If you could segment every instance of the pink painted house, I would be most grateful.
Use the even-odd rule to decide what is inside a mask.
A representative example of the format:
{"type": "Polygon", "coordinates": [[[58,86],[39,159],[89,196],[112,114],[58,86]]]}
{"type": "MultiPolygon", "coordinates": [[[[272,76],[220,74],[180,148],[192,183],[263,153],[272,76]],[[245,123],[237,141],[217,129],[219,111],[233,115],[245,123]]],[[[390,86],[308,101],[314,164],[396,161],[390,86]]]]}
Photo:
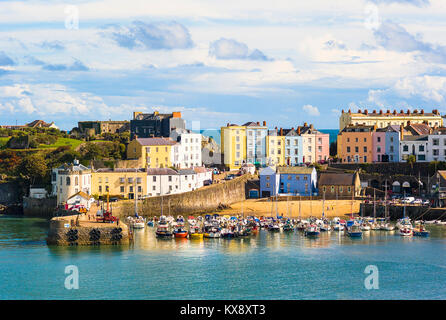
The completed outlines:
{"type": "Polygon", "coordinates": [[[382,162],[382,156],[386,154],[385,139],[386,141],[385,131],[378,129],[377,131],[373,132],[372,137],[372,148],[373,162],[382,162]]]}
{"type": "Polygon", "coordinates": [[[329,134],[322,133],[318,131],[317,131],[315,135],[315,159],[317,162],[324,161],[328,161],[329,157],[329,144],[330,146],[329,139],[329,134]]]}

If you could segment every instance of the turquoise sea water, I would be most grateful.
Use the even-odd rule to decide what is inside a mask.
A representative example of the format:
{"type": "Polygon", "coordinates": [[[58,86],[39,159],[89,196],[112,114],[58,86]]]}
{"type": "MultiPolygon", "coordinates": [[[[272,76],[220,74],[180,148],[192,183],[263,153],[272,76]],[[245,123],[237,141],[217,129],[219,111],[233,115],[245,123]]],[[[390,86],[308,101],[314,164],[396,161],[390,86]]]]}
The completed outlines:
{"type": "Polygon", "coordinates": [[[202,241],[176,240],[156,240],[152,227],[137,231],[134,246],[74,247],[48,247],[45,242],[48,225],[47,220],[1,216],[0,221],[0,299],[446,299],[446,227],[433,227],[431,238],[403,238],[393,233],[373,232],[362,239],[353,240],[336,232],[323,233],[319,239],[308,239],[298,232],[288,234],[263,231],[251,238],[227,240],[221,239],[206,239],[202,241]],[[76,265],[79,270],[79,290],[68,290],[64,288],[65,275],[64,270],[67,265],[76,265]],[[379,290],[366,290],[363,280],[368,276],[363,272],[367,265],[377,265],[379,272],[379,290]]]}

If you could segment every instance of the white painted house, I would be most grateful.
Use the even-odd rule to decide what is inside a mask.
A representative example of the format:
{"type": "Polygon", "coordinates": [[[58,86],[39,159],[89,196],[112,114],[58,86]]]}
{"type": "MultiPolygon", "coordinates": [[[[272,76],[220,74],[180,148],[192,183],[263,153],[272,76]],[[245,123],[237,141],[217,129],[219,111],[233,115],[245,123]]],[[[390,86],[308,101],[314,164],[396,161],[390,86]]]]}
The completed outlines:
{"type": "Polygon", "coordinates": [[[195,167],[202,166],[202,158],[201,147],[202,135],[185,129],[176,129],[171,132],[170,137],[175,141],[179,142],[179,155],[178,168],[190,168],[195,167]]]}
{"type": "Polygon", "coordinates": [[[204,186],[204,181],[209,180],[213,181],[212,180],[212,174],[213,176],[212,170],[204,167],[196,167],[192,169],[195,171],[196,175],[196,188],[200,188],[204,186]]]}
{"type": "Polygon", "coordinates": [[[402,140],[400,140],[400,162],[406,162],[410,155],[414,155],[416,158],[416,162],[426,162],[428,157],[427,158],[428,152],[428,135],[416,135],[414,136],[404,136],[402,140]]]}
{"type": "Polygon", "coordinates": [[[151,197],[154,196],[159,196],[171,194],[180,193],[180,175],[174,170],[170,168],[147,168],[147,196],[151,197]]]}
{"type": "Polygon", "coordinates": [[[91,169],[81,164],[80,164],[78,160],[74,160],[73,164],[65,164],[57,168],[52,169],[52,195],[57,196],[57,205],[65,203],[72,195],[76,194],[81,191],[89,195],[91,194],[91,169]]]}
{"type": "Polygon", "coordinates": [[[433,131],[433,133],[428,136],[428,146],[427,161],[446,161],[446,128],[438,128],[433,131]]]}
{"type": "Polygon", "coordinates": [[[180,182],[179,186],[180,192],[188,192],[197,189],[197,176],[196,172],[192,169],[180,169],[179,168],[178,173],[180,177],[180,182]]]}
{"type": "Polygon", "coordinates": [[[93,197],[81,191],[77,193],[68,198],[66,202],[67,206],[67,209],[76,209],[82,207],[87,208],[85,209],[89,210],[91,205],[95,200],[93,197]]]}

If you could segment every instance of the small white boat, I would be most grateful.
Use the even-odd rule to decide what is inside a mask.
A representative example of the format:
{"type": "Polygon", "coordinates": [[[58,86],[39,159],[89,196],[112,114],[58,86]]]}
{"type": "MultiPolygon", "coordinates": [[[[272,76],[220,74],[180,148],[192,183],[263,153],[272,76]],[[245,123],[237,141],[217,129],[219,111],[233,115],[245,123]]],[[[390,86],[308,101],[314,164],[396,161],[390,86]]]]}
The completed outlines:
{"type": "Polygon", "coordinates": [[[399,229],[399,234],[402,236],[412,236],[413,234],[413,229],[409,227],[403,227],[399,229]]]}

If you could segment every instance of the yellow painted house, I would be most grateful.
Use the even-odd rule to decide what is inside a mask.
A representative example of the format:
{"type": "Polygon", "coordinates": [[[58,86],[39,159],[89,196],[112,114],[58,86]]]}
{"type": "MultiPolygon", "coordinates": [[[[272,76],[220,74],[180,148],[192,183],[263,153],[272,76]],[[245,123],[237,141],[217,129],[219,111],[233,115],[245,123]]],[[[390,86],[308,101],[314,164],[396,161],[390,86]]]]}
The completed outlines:
{"type": "Polygon", "coordinates": [[[156,138],[137,138],[131,141],[127,147],[127,159],[139,159],[142,167],[147,168],[166,168],[179,165],[179,144],[175,141],[169,138],[164,138],[158,137],[156,138]]]}
{"type": "Polygon", "coordinates": [[[285,166],[285,136],[282,135],[278,135],[277,130],[269,130],[268,135],[266,138],[266,147],[267,161],[268,165],[285,166]]]}
{"type": "Polygon", "coordinates": [[[229,124],[226,126],[221,128],[221,148],[223,156],[223,162],[227,168],[231,169],[229,170],[239,169],[244,162],[246,162],[246,127],[233,124],[229,124]]]}
{"type": "Polygon", "coordinates": [[[119,196],[130,199],[134,199],[135,195],[138,195],[138,198],[147,194],[147,173],[145,169],[124,168],[118,169],[103,168],[92,171],[92,176],[91,193],[95,195],[102,196],[109,194],[111,196],[119,196]]]}

